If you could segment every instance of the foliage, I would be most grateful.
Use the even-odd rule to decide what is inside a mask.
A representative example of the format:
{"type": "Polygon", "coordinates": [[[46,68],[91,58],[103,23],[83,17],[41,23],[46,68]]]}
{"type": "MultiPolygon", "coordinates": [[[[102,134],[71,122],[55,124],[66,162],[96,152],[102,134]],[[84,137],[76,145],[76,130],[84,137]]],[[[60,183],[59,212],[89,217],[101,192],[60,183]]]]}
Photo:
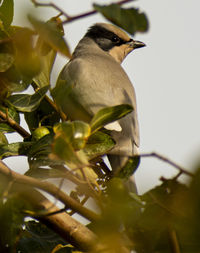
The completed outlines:
{"type": "MultiPolygon", "coordinates": [[[[110,132],[103,127],[125,116],[134,109],[127,104],[104,108],[92,116],[80,105],[72,92],[71,86],[58,81],[55,88],[50,83],[53,65],[58,52],[66,57],[71,58],[70,50],[64,36],[61,17],[56,16],[45,22],[28,14],[32,29],[12,25],[14,6],[13,0],[1,0],[0,11],[0,153],[1,159],[17,156],[23,156],[27,157],[29,168],[22,177],[11,170],[7,173],[4,165],[0,162],[0,222],[1,226],[0,245],[0,252],[53,252],[79,252],[95,246],[95,250],[89,252],[130,252],[134,250],[139,253],[171,253],[185,252],[196,253],[200,251],[199,232],[200,195],[198,187],[200,180],[200,169],[198,168],[195,175],[188,186],[179,183],[177,178],[186,171],[179,169],[177,177],[170,179],[162,179],[161,185],[140,196],[132,192],[128,186],[130,177],[138,167],[140,160],[139,156],[132,157],[115,177],[105,163],[102,157],[110,151],[115,145],[110,132]],[[42,189],[61,201],[66,205],[63,209],[50,212],[54,202],[46,207],[41,196],[35,203],[35,188],[42,189]],[[58,218],[54,219],[56,213],[64,217],[74,214],[75,211],[90,220],[87,227],[79,225],[72,216],[72,223],[62,224],[56,223],[58,218]],[[60,178],[77,186],[69,189],[69,194],[46,183],[42,179],[60,178]],[[99,215],[85,208],[84,204],[89,198],[93,199],[99,210],[99,215]],[[23,136],[22,142],[9,143],[6,137],[8,133],[17,133],[23,136]],[[22,114],[30,131],[23,130],[20,120],[22,114]],[[23,197],[26,192],[24,185],[34,191],[27,198],[23,197]],[[63,107],[65,112],[69,111],[75,116],[69,120],[63,112],[63,107]],[[105,249],[98,250],[96,245],[97,241],[102,243],[105,249]],[[99,239],[91,244],[93,233],[99,239]],[[33,89],[32,94],[25,91],[30,85],[33,89]],[[85,237],[89,245],[82,245],[85,237]],[[76,235],[80,232],[81,236],[77,239],[76,235]]],[[[146,15],[135,8],[123,8],[117,4],[102,6],[95,4],[94,8],[107,19],[120,26],[130,33],[144,32],[148,30],[148,20],[146,15]]],[[[66,16],[66,20],[70,22],[70,17],[66,16]]],[[[43,5],[32,1],[37,6],[43,5]]]]}

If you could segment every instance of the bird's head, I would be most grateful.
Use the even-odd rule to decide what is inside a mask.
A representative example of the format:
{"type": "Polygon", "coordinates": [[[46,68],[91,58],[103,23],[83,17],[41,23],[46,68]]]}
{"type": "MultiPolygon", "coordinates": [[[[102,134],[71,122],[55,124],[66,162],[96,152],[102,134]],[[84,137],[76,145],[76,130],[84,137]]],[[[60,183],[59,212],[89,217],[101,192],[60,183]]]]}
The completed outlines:
{"type": "Polygon", "coordinates": [[[142,42],[134,40],[128,36],[129,35],[116,26],[112,25],[113,24],[101,23],[96,23],[96,24],[90,27],[85,36],[90,38],[95,41],[100,48],[105,51],[109,53],[117,62],[121,63],[128,54],[132,51],[137,48],[143,47],[146,45],[142,42]]]}

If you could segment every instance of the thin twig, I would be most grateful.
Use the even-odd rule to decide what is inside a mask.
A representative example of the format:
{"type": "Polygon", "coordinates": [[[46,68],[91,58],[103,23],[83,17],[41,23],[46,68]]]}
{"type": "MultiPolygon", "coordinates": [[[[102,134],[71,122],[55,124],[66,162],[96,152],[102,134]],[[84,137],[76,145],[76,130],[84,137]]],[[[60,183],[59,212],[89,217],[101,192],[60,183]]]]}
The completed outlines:
{"type": "Polygon", "coordinates": [[[181,253],[179,244],[176,232],[175,230],[170,228],[168,232],[169,236],[169,239],[171,248],[171,252],[174,253],[181,253]]]}
{"type": "MultiPolygon", "coordinates": [[[[53,3],[49,2],[50,3],[42,3],[35,1],[37,0],[32,0],[32,1],[34,5],[40,7],[38,6],[43,7],[51,7],[55,9],[61,13],[62,15],[66,17],[66,20],[61,23],[64,24],[65,24],[79,19],[93,15],[97,13],[97,11],[95,10],[89,11],[85,13],[80,14],[75,16],[70,16],[66,13],[63,10],[53,3]]],[[[121,1],[114,3],[120,5],[134,1],[132,0],[123,0],[121,1]]]]}
{"type": "MultiPolygon", "coordinates": [[[[188,171],[184,168],[183,167],[178,165],[174,162],[167,158],[157,153],[153,152],[152,153],[142,154],[140,154],[140,157],[155,157],[169,164],[180,171],[182,173],[192,177],[194,176],[194,174],[188,171]]],[[[178,175],[180,176],[180,172],[178,175]]]]}
{"type": "Polygon", "coordinates": [[[30,134],[23,128],[14,120],[11,118],[5,113],[0,110],[0,115],[1,119],[3,119],[5,123],[6,123],[11,127],[24,138],[30,137],[30,134]]]}
{"type": "Polygon", "coordinates": [[[14,179],[17,183],[24,184],[30,186],[35,187],[44,191],[52,195],[52,196],[56,196],[58,200],[59,200],[71,209],[74,210],[80,214],[84,217],[85,217],[89,220],[97,220],[100,218],[99,215],[92,211],[84,207],[79,203],[70,197],[68,195],[53,184],[48,182],[44,182],[34,178],[28,176],[22,175],[13,171],[9,168],[1,161],[0,162],[0,173],[6,176],[12,180],[14,179]]]}

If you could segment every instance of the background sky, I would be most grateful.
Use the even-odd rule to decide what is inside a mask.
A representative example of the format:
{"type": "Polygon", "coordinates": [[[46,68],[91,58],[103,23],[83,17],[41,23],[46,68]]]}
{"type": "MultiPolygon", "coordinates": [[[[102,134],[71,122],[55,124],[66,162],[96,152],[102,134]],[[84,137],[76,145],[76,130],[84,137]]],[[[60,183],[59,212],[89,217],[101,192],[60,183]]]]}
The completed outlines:
{"type": "MultiPolygon", "coordinates": [[[[147,34],[137,34],[134,38],[144,42],[147,46],[130,54],[124,61],[123,66],[130,78],[136,90],[140,129],[141,143],[140,152],[145,153],[155,151],[171,159],[191,171],[199,159],[200,149],[200,117],[199,113],[200,107],[200,31],[199,27],[200,23],[200,0],[140,0],[123,6],[131,6],[138,7],[147,14],[150,22],[150,28],[147,34]]],[[[141,193],[160,183],[160,176],[170,177],[178,172],[168,165],[154,158],[143,158],[140,166],[136,174],[136,180],[139,191],[141,193]]],[[[65,36],[69,44],[72,51],[84,34],[89,26],[97,22],[108,22],[99,14],[97,14],[65,25],[65,36]]],[[[43,20],[58,13],[49,8],[38,8],[34,10],[29,0],[20,0],[15,3],[16,6],[14,24],[25,26],[26,18],[25,14],[27,10],[32,14],[35,13],[43,20]]],[[[71,1],[67,0],[51,0],[64,10],[70,15],[76,15],[88,11],[92,9],[92,3],[98,3],[100,4],[112,2],[108,1],[75,0],[71,1]]],[[[24,158],[6,160],[7,164],[19,171],[19,168],[27,168],[24,158]]],[[[58,56],[54,70],[52,81],[52,85],[55,83],[56,77],[63,66],[68,60],[58,56]]],[[[10,135],[10,141],[16,141],[17,139],[10,135]]]]}

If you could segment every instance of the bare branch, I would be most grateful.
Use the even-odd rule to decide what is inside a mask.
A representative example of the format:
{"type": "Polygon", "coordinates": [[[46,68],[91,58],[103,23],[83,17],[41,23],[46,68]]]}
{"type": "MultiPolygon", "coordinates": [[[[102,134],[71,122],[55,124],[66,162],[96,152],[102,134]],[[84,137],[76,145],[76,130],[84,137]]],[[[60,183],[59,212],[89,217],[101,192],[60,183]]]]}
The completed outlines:
{"type": "Polygon", "coordinates": [[[171,248],[171,252],[174,253],[181,253],[179,244],[176,232],[175,230],[170,228],[168,232],[169,236],[169,240],[171,248]]]}
{"type": "MultiPolygon", "coordinates": [[[[63,10],[53,3],[49,2],[50,3],[41,3],[36,0],[32,0],[33,4],[37,7],[37,6],[44,7],[51,7],[60,12],[61,14],[62,15],[66,17],[66,20],[61,23],[65,24],[79,19],[86,17],[96,14],[97,12],[98,11],[94,10],[84,13],[74,16],[70,16],[66,13],[63,10]]],[[[114,3],[117,4],[121,5],[127,3],[134,1],[132,0],[124,0],[114,3]]]]}
{"type": "MultiPolygon", "coordinates": [[[[194,174],[188,171],[184,168],[178,165],[174,162],[167,158],[157,153],[153,152],[152,153],[142,154],[140,154],[140,157],[155,157],[169,164],[180,171],[181,173],[181,174],[185,174],[192,177],[194,176],[194,174]]],[[[180,177],[180,173],[178,174],[180,177]]]]}
{"type": "Polygon", "coordinates": [[[89,220],[94,221],[92,220],[97,220],[100,218],[97,214],[90,210],[84,207],[79,203],[70,197],[68,195],[53,184],[48,182],[44,182],[34,178],[17,173],[8,168],[1,160],[0,162],[0,173],[6,176],[11,179],[9,180],[14,180],[18,183],[28,185],[42,190],[50,194],[55,197],[63,203],[69,208],[76,212],[77,212],[89,220]]]}
{"type": "MultiPolygon", "coordinates": [[[[91,250],[92,252],[96,252],[96,250],[102,249],[103,246],[97,241],[97,236],[90,230],[65,212],[59,212],[60,210],[50,201],[39,192],[31,187],[30,186],[18,184],[16,183],[12,190],[14,192],[18,192],[18,195],[24,199],[31,204],[34,210],[39,213],[43,212],[48,214],[49,210],[53,213],[50,216],[46,215],[34,217],[39,220],[50,228],[58,234],[65,240],[73,245],[80,250],[85,251],[91,250]]],[[[0,174],[0,178],[2,181],[3,176],[0,174]]]]}
{"type": "Polygon", "coordinates": [[[30,137],[30,134],[23,128],[14,120],[11,118],[5,113],[1,111],[0,112],[0,118],[4,120],[4,122],[8,124],[11,127],[24,138],[30,137]]]}

